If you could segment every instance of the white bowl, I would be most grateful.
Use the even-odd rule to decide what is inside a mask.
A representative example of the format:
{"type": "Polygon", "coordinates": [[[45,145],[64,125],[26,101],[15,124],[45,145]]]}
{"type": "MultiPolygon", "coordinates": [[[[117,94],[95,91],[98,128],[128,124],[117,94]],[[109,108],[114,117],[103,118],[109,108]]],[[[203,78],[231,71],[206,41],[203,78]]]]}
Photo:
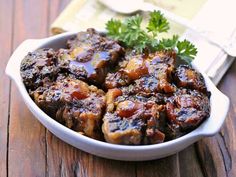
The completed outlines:
{"type": "MultiPolygon", "coordinates": [[[[26,104],[37,119],[55,135],[66,142],[77,148],[92,154],[106,158],[119,160],[132,161],[150,160],[160,158],[171,155],[181,150],[202,138],[202,137],[211,136],[217,133],[220,129],[226,117],[229,107],[229,98],[219,91],[207,76],[202,72],[208,89],[212,94],[210,99],[211,111],[210,117],[203,122],[200,126],[191,132],[179,138],[166,142],[158,144],[150,145],[131,146],[125,145],[116,145],[100,141],[84,136],[62,125],[50,117],[39,108],[30,97],[22,81],[20,74],[20,65],[23,58],[30,52],[40,48],[50,47],[51,48],[57,49],[61,47],[65,47],[66,40],[77,33],[68,32],[55,36],[43,39],[35,39],[37,40],[30,39],[23,42],[15,51],[12,55],[6,67],[6,74],[10,76],[12,80],[14,80],[26,104]]],[[[195,68],[199,70],[196,66],[195,68]]]]}

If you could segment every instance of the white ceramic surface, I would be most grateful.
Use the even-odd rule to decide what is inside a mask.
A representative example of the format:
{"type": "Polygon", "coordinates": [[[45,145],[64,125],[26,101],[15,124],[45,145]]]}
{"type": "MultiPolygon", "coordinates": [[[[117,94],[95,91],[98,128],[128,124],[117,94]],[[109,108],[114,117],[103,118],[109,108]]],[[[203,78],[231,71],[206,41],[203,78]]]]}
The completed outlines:
{"type": "Polygon", "coordinates": [[[106,158],[119,160],[132,161],[150,160],[164,157],[175,153],[190,145],[203,137],[211,136],[217,133],[225,120],[229,107],[229,99],[217,89],[207,76],[203,73],[208,89],[212,93],[210,102],[211,102],[211,116],[206,120],[195,130],[181,137],[171,141],[153,145],[148,145],[132,146],[111,144],[92,139],[77,133],[62,125],[50,117],[39,108],[30,97],[22,81],[20,74],[20,64],[22,60],[27,54],[28,52],[33,51],[39,48],[51,47],[52,48],[57,49],[64,46],[67,39],[76,34],[74,33],[64,33],[59,35],[43,39],[29,40],[24,41],[15,51],[12,55],[6,67],[6,74],[14,80],[26,104],[37,119],[55,135],[64,141],[82,150],[92,154],[106,158]]]}

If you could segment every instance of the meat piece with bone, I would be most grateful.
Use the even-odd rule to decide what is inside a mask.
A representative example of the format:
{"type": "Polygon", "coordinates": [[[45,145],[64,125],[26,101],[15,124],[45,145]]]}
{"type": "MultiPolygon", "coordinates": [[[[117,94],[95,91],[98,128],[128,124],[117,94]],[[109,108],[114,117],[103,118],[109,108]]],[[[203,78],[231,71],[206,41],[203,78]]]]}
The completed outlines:
{"type": "Polygon", "coordinates": [[[46,49],[39,49],[33,52],[29,52],[28,54],[22,61],[20,69],[22,78],[24,83],[27,88],[27,89],[34,90],[38,87],[43,85],[46,83],[52,82],[56,78],[59,71],[59,69],[57,66],[57,60],[56,55],[54,50],[52,49],[44,48],[46,49]]]}
{"type": "Polygon", "coordinates": [[[84,82],[68,76],[69,77],[59,77],[55,83],[47,88],[43,87],[39,87],[37,90],[32,93],[32,95],[37,105],[45,111],[49,115],[54,118],[61,123],[72,129],[85,135],[93,138],[100,139],[101,135],[101,129],[102,117],[105,107],[105,95],[103,91],[94,86],[90,86],[84,82]]]}
{"type": "Polygon", "coordinates": [[[60,49],[58,53],[59,62],[59,66],[63,69],[75,75],[79,79],[95,84],[102,84],[109,70],[119,59],[123,55],[124,51],[122,47],[115,41],[107,38],[101,35],[93,29],[89,29],[85,32],[79,32],[76,37],[68,41],[67,45],[68,45],[69,49],[60,49]]]}
{"type": "Polygon", "coordinates": [[[191,130],[195,128],[205,119],[210,116],[210,102],[207,96],[204,94],[196,90],[184,89],[180,89],[171,97],[170,97],[166,105],[166,111],[168,120],[172,123],[180,126],[180,129],[183,131],[191,130]]]}
{"type": "Polygon", "coordinates": [[[140,55],[136,55],[126,56],[126,63],[122,61],[124,63],[120,69],[114,73],[109,73],[106,78],[105,83],[106,88],[110,89],[111,88],[126,86],[130,84],[134,83],[135,87],[137,91],[141,90],[149,92],[158,92],[171,93],[175,91],[175,87],[171,83],[171,75],[174,67],[175,57],[176,57],[174,52],[158,52],[154,53],[140,55]]]}
{"type": "Polygon", "coordinates": [[[201,92],[206,93],[207,91],[203,76],[198,72],[190,66],[188,65],[180,65],[176,70],[174,74],[174,80],[176,84],[178,87],[182,87],[186,88],[193,89],[197,90],[201,92]]]}
{"type": "Polygon", "coordinates": [[[128,145],[132,144],[136,145],[141,144],[154,144],[159,143],[164,141],[165,136],[159,129],[160,125],[159,125],[161,117],[160,116],[160,112],[163,112],[164,107],[157,104],[153,101],[150,100],[144,103],[140,97],[133,98],[135,97],[130,98],[126,95],[125,99],[122,98],[123,94],[121,90],[117,88],[108,90],[106,95],[107,105],[107,111],[105,115],[104,115],[102,128],[105,139],[108,142],[116,144],[124,144],[128,145]]]}

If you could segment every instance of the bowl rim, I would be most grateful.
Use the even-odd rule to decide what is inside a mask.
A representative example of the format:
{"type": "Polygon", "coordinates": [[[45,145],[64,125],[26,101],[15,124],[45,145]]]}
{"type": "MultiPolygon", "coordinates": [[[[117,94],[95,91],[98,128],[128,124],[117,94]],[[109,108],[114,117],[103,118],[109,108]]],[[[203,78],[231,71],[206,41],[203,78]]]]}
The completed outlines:
{"type": "MultiPolygon", "coordinates": [[[[137,151],[150,150],[158,148],[163,148],[168,147],[175,144],[190,140],[192,138],[198,139],[207,136],[211,136],[218,132],[224,121],[229,108],[229,98],[219,91],[206,75],[204,72],[201,72],[201,69],[193,65],[193,67],[197,69],[203,76],[207,85],[207,89],[221,97],[224,101],[225,106],[225,110],[221,113],[222,117],[218,126],[214,130],[210,131],[206,131],[205,124],[210,121],[209,119],[213,113],[211,111],[210,117],[203,121],[197,128],[190,132],[178,138],[165,142],[157,144],[145,145],[124,145],[114,144],[97,140],[83,135],[73,130],[72,130],[61,124],[46,114],[43,110],[39,108],[29,95],[24,85],[20,75],[20,70],[19,65],[28,52],[36,50],[46,45],[51,42],[64,38],[68,39],[78,33],[76,30],[72,32],[67,32],[54,36],[42,39],[29,39],[23,42],[15,51],[12,55],[8,63],[5,71],[7,75],[11,77],[15,82],[23,98],[31,112],[36,111],[37,115],[34,114],[37,119],[42,123],[42,119],[50,124],[54,125],[63,132],[72,136],[78,140],[85,141],[90,144],[95,144],[101,147],[118,150],[127,151],[137,151]],[[39,118],[39,114],[42,118],[39,118]]],[[[212,101],[210,98],[211,105],[212,107],[212,101]]]]}

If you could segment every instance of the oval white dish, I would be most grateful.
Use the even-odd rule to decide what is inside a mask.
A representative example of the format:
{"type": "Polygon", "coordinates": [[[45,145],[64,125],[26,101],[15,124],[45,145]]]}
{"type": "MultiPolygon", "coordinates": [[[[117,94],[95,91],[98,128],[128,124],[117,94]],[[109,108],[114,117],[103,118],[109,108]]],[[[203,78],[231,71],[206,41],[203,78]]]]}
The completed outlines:
{"type": "MultiPolygon", "coordinates": [[[[179,138],[166,142],[158,144],[150,145],[131,146],[125,145],[117,145],[104,142],[93,139],[82,135],[62,125],[50,117],[39,108],[30,97],[22,81],[20,74],[20,65],[23,58],[30,52],[40,48],[52,48],[57,49],[64,46],[67,39],[75,35],[75,32],[69,32],[43,39],[30,39],[23,42],[14,52],[10,58],[5,71],[7,75],[11,77],[15,82],[22,96],[24,101],[30,110],[39,121],[50,131],[59,138],[77,148],[92,154],[102,157],[112,159],[130,161],[135,161],[150,160],[160,158],[171,155],[181,150],[202,138],[202,137],[211,136],[217,133],[220,129],[226,117],[229,107],[229,98],[219,91],[207,76],[202,72],[208,89],[212,94],[210,99],[211,109],[210,117],[203,122],[200,126],[191,132],[179,138]]],[[[201,71],[196,66],[195,68],[201,71]]]]}

